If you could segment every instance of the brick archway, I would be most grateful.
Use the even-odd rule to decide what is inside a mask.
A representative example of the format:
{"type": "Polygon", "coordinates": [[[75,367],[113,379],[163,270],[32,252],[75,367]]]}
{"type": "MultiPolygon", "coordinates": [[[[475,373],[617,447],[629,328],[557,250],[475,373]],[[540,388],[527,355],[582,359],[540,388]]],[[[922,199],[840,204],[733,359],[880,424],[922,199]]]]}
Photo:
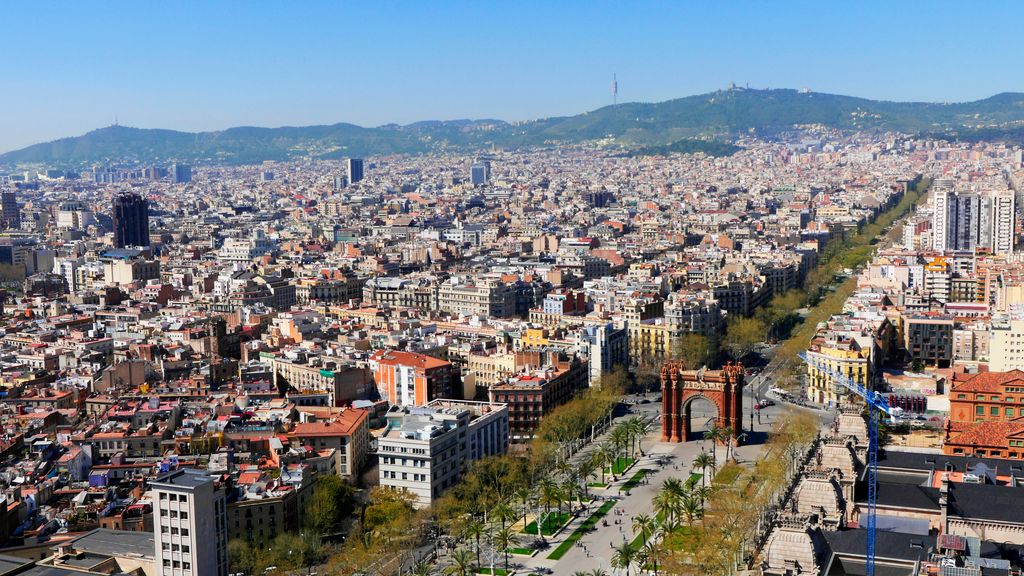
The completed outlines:
{"type": "Polygon", "coordinates": [[[683,362],[668,362],[663,365],[661,372],[662,394],[662,442],[683,442],[695,439],[691,437],[690,406],[693,400],[699,397],[704,397],[717,407],[718,413],[714,424],[720,428],[731,427],[734,439],[741,433],[742,401],[742,390],[744,382],[744,371],[741,364],[728,364],[720,370],[712,371],[704,369],[696,370],[686,370],[683,362]]]}

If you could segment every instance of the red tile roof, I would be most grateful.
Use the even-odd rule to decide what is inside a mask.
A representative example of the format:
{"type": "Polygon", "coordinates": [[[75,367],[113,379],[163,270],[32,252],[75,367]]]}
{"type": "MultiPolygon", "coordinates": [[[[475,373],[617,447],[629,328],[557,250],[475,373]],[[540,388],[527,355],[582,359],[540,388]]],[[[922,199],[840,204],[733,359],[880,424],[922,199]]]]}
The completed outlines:
{"type": "Polygon", "coordinates": [[[1024,386],[1024,371],[1017,370],[1006,372],[988,372],[975,375],[970,375],[964,380],[960,380],[961,374],[954,374],[954,380],[951,392],[971,392],[1002,393],[1005,385],[1018,381],[1024,386]]]}
{"type": "Polygon", "coordinates": [[[347,410],[333,420],[296,424],[291,433],[292,437],[313,437],[322,436],[326,437],[345,436],[351,436],[367,417],[367,412],[363,410],[347,410]]]}
{"type": "Polygon", "coordinates": [[[1024,433],[1024,416],[1013,420],[1004,422],[994,421],[984,421],[962,424],[958,426],[951,426],[949,444],[986,448],[1005,448],[1009,437],[1024,433]]]}

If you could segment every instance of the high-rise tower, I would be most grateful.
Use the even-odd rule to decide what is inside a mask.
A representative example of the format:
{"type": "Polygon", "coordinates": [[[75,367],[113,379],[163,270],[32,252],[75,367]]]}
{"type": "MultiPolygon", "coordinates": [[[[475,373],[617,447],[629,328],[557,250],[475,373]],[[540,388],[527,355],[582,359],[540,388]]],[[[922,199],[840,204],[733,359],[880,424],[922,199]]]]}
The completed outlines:
{"type": "Polygon", "coordinates": [[[140,195],[132,193],[125,193],[114,196],[113,209],[114,247],[123,248],[127,246],[149,246],[149,232],[148,201],[140,195]]]}

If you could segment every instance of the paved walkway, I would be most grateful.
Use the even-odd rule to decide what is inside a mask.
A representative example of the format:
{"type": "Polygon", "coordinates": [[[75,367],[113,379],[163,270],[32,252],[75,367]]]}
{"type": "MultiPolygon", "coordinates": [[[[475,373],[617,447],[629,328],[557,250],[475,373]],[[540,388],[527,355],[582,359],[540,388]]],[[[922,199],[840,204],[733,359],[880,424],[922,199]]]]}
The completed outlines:
{"type": "MultiPolygon", "coordinates": [[[[664,481],[674,477],[685,481],[691,473],[693,460],[703,450],[711,451],[710,443],[700,440],[674,444],[660,442],[660,420],[655,418],[651,431],[642,445],[647,455],[608,488],[603,490],[594,490],[593,494],[616,500],[615,506],[605,517],[607,527],[599,522],[596,530],[583,536],[580,546],[574,546],[558,561],[546,559],[556,548],[600,506],[600,500],[591,505],[590,512],[582,514],[557,536],[549,538],[550,547],[530,558],[516,557],[515,562],[523,565],[517,572],[528,573],[535,568],[549,568],[556,574],[568,574],[600,568],[611,572],[611,560],[614,553],[613,546],[633,540],[632,518],[639,514],[653,515],[653,500],[664,481]],[[633,488],[628,496],[619,489],[640,468],[650,469],[645,482],[633,488]],[[660,465],[658,459],[668,455],[668,464],[660,465]]],[[[776,418],[785,410],[778,406],[762,411],[760,424],[755,420],[754,431],[767,432],[776,418]]],[[[756,458],[764,446],[759,444],[737,447],[734,454],[739,462],[749,462],[756,458]]],[[[720,445],[716,450],[719,466],[725,463],[725,447],[720,445]]],[[[658,409],[659,404],[647,404],[637,406],[645,411],[658,409]]],[[[693,419],[694,429],[698,428],[703,417],[695,414],[693,419]]],[[[750,396],[746,396],[745,413],[749,413],[750,396]]],[[[745,419],[745,425],[749,425],[749,419],[745,419]]]]}

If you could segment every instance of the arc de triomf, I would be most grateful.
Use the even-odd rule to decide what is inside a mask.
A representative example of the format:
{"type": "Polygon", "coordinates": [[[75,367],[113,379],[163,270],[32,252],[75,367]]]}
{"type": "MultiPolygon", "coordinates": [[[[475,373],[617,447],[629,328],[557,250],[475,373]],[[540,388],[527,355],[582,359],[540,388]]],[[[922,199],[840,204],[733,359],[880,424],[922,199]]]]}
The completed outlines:
{"type": "Polygon", "coordinates": [[[696,438],[691,438],[691,408],[693,400],[703,396],[717,407],[716,425],[720,428],[731,428],[735,439],[741,434],[742,404],[742,390],[744,383],[744,370],[742,365],[729,363],[719,370],[686,370],[683,361],[670,361],[663,364],[661,371],[662,397],[662,442],[684,442],[696,438]]]}

